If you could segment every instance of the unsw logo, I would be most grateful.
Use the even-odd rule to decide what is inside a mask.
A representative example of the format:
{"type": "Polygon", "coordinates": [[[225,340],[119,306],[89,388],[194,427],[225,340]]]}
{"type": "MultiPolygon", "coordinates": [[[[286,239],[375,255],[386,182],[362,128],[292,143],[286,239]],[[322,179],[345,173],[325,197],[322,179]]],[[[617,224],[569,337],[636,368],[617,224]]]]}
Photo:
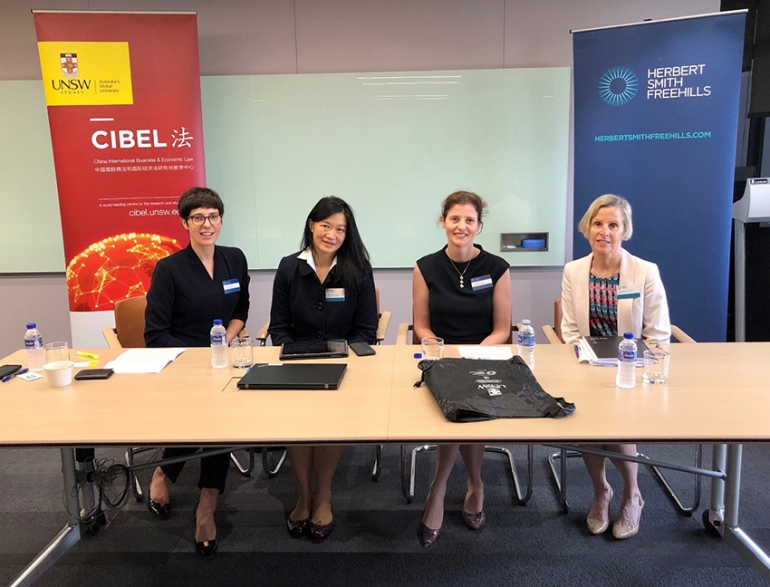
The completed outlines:
{"type": "Polygon", "coordinates": [[[60,53],[60,62],[61,72],[64,79],[51,79],[51,86],[56,92],[73,93],[81,93],[86,90],[90,90],[94,80],[79,79],[79,72],[78,57],[77,53],[60,53]]]}

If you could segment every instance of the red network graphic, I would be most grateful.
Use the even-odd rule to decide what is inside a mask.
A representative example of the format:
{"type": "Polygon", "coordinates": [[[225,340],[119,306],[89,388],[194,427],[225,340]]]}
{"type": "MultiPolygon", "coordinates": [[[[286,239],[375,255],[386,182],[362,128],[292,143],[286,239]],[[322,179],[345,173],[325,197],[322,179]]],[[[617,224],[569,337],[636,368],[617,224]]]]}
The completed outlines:
{"type": "Polygon", "coordinates": [[[128,233],[109,237],[91,245],[73,258],[68,265],[66,272],[70,311],[82,312],[112,310],[116,300],[127,298],[146,293],[149,287],[152,273],[157,261],[183,248],[177,240],[156,234],[128,233]]]}

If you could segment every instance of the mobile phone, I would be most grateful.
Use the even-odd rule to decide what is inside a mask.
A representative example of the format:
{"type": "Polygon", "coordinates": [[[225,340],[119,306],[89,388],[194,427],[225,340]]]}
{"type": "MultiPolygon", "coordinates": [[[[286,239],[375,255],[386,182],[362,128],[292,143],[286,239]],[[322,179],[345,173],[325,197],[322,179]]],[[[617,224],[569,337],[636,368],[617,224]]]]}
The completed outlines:
{"type": "Polygon", "coordinates": [[[112,369],[98,368],[100,369],[84,369],[80,371],[75,375],[74,379],[79,380],[83,380],[106,379],[112,376],[114,372],[112,369]]]}
{"type": "Polygon", "coordinates": [[[354,351],[356,355],[361,356],[368,356],[376,354],[375,350],[368,344],[364,342],[351,342],[348,346],[354,351]]]}
{"type": "Polygon", "coordinates": [[[0,367],[0,379],[8,375],[10,375],[20,370],[22,365],[4,365],[0,367]]]}

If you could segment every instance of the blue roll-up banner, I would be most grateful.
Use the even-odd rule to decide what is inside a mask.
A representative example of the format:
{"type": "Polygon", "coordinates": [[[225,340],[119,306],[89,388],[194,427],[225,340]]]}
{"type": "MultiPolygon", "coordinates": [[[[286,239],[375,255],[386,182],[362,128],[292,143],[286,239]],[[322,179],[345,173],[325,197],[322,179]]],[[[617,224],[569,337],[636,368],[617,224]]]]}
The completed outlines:
{"type": "MultiPolygon", "coordinates": [[[[622,245],[633,254],[658,264],[668,297],[671,320],[699,341],[725,341],[726,332],[731,216],[745,15],[744,11],[574,32],[575,133],[574,210],[576,224],[596,197],[609,192],[627,197],[633,208],[633,238],[622,245]]],[[[590,253],[590,246],[579,231],[575,230],[573,255],[577,258],[590,253]]]]}

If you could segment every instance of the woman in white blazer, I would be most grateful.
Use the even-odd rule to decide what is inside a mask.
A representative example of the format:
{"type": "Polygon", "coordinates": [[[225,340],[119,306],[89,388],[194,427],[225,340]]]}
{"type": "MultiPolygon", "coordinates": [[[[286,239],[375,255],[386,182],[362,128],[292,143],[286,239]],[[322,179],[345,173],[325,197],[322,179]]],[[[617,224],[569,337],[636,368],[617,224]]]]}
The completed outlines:
{"type": "MultiPolygon", "coordinates": [[[[633,332],[635,337],[659,342],[669,342],[671,331],[666,294],[656,265],[632,255],[621,248],[622,241],[628,240],[633,232],[631,207],[627,200],[619,196],[607,194],[595,199],[579,223],[579,229],[591,245],[592,253],[585,257],[566,264],[563,272],[561,332],[565,343],[574,345],[583,336],[621,336],[625,332],[633,332]]],[[[641,514],[644,503],[637,482],[638,464],[624,460],[610,459],[621,475],[623,487],[620,508],[613,527],[613,535],[619,539],[630,538],[638,532],[641,514]]],[[[605,474],[605,457],[587,454],[582,455],[593,484],[594,496],[587,518],[587,526],[592,534],[601,534],[609,528],[609,506],[614,494],[605,474]]],[[[606,450],[631,455],[637,455],[636,445],[607,444],[599,447],[606,450]]]]}

